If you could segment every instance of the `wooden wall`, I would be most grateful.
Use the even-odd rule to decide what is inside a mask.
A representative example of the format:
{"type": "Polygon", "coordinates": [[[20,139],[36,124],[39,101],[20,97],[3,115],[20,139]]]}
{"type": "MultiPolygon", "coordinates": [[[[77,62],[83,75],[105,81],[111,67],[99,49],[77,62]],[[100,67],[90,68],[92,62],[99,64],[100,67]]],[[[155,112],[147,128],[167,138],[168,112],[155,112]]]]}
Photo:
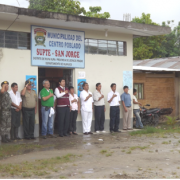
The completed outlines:
{"type": "Polygon", "coordinates": [[[144,99],[139,100],[143,105],[148,104],[152,105],[149,107],[152,108],[159,107],[161,108],[165,108],[172,107],[173,109],[173,115],[176,115],[177,113],[176,107],[175,90],[175,79],[174,74],[157,74],[139,73],[134,73],[134,78],[133,76],[134,83],[143,83],[144,85],[144,99]]]}

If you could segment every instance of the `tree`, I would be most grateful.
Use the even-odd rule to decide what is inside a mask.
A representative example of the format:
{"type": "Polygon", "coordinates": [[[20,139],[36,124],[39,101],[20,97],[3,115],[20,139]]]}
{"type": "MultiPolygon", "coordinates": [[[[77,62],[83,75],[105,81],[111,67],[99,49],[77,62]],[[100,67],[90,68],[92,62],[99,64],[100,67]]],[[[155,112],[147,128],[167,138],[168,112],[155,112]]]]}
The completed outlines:
{"type": "MultiPolygon", "coordinates": [[[[138,60],[154,58],[154,57],[159,58],[163,56],[160,56],[164,53],[165,49],[161,47],[162,43],[167,40],[166,39],[164,35],[159,35],[161,36],[155,36],[145,37],[135,38],[133,42],[133,46],[134,60],[138,60]]],[[[148,14],[142,13],[142,15],[140,18],[136,17],[131,21],[133,22],[145,24],[149,24],[159,26],[158,24],[152,21],[150,14],[148,14]]]]}
{"type": "Polygon", "coordinates": [[[29,0],[30,6],[29,4],[29,9],[34,9],[42,11],[56,12],[68,14],[77,15],[83,14],[85,16],[99,18],[109,18],[110,16],[111,15],[107,12],[101,13],[98,13],[103,9],[99,6],[95,7],[89,7],[90,12],[89,10],[87,13],[84,7],[81,7],[81,3],[79,1],[71,0],[29,0]]]}
{"type": "Polygon", "coordinates": [[[106,18],[104,19],[109,18],[110,18],[110,13],[109,12],[99,13],[102,9],[100,6],[92,7],[91,5],[89,8],[90,11],[86,12],[85,16],[99,18],[106,18]]]}
{"type": "Polygon", "coordinates": [[[29,0],[30,6],[29,4],[29,9],[34,9],[42,11],[57,12],[68,14],[78,15],[84,13],[82,14],[86,13],[85,8],[79,6],[82,4],[78,1],[70,0],[29,0]]]}

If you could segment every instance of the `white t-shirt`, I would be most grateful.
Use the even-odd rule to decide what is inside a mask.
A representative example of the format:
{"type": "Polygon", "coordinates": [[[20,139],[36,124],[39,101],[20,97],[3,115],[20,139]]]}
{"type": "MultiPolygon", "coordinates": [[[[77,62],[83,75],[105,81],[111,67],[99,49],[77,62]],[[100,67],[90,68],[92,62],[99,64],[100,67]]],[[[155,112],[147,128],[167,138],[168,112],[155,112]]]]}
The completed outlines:
{"type": "Polygon", "coordinates": [[[78,101],[78,97],[75,93],[74,96],[74,98],[70,93],[69,96],[70,106],[72,107],[72,111],[78,110],[78,102],[72,102],[74,103],[70,102],[75,99],[78,101]]]}
{"type": "MultiPolygon", "coordinates": [[[[22,99],[20,93],[17,91],[15,95],[14,92],[12,90],[9,92],[12,102],[18,106],[19,106],[22,101],[22,99]]],[[[11,108],[16,109],[16,107],[12,106],[11,107],[11,108]]]]}
{"type": "Polygon", "coordinates": [[[83,91],[82,90],[80,94],[81,104],[81,109],[86,112],[92,112],[92,104],[94,101],[93,102],[93,97],[91,97],[86,101],[84,100],[88,97],[86,96],[89,96],[89,94],[93,95],[92,94],[89,90],[88,92],[84,90],[83,91]]]}
{"type": "MultiPolygon", "coordinates": [[[[133,109],[140,109],[139,104],[134,104],[133,102],[133,109]]],[[[133,95],[133,100],[135,100],[135,102],[138,102],[136,96],[133,95]]]]}
{"type": "Polygon", "coordinates": [[[119,102],[121,101],[119,93],[116,91],[115,93],[112,91],[108,93],[107,101],[108,101],[112,98],[113,94],[116,94],[117,96],[113,98],[114,99],[110,102],[110,106],[118,106],[121,104],[119,102]]]}

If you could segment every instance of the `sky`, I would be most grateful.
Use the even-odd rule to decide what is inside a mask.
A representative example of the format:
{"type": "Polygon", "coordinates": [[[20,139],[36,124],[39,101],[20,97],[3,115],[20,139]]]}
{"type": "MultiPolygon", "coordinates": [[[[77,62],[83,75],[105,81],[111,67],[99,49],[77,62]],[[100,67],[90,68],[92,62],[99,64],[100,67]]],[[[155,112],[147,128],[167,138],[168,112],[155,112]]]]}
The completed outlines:
{"type": "MultiPolygon", "coordinates": [[[[78,0],[81,2],[81,6],[85,7],[86,10],[88,10],[90,5],[91,6],[101,6],[102,8],[102,12],[109,12],[111,16],[110,20],[111,19],[119,20],[123,20],[123,14],[128,13],[130,13],[132,18],[136,17],[140,17],[143,12],[147,14],[148,13],[150,13],[153,21],[160,24],[164,21],[170,20],[174,20],[174,25],[172,23],[172,26],[177,25],[180,20],[180,0],[78,0]]],[[[0,4],[5,4],[14,6],[18,6],[27,8],[29,4],[27,0],[0,0],[0,4]]]]}

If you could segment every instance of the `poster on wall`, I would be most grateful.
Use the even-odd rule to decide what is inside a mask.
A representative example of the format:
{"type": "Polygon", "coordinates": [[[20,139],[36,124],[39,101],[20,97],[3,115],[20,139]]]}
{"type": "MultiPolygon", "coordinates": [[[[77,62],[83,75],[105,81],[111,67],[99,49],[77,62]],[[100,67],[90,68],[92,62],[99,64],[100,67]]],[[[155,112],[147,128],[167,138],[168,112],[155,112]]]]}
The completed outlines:
{"type": "Polygon", "coordinates": [[[34,75],[26,75],[26,82],[27,80],[31,81],[32,85],[32,89],[35,91],[36,91],[37,94],[37,77],[34,75]]]}
{"type": "Polygon", "coordinates": [[[83,83],[86,82],[86,79],[77,79],[77,86],[78,90],[77,88],[78,96],[79,98],[80,96],[80,94],[83,89],[83,83]]]}
{"type": "Polygon", "coordinates": [[[79,31],[69,30],[54,28],[43,27],[35,26],[31,26],[31,62],[32,66],[56,67],[73,68],[84,68],[85,64],[85,58],[84,37],[85,39],[84,31],[79,31]]]}
{"type": "Polygon", "coordinates": [[[123,86],[128,86],[130,90],[131,88],[132,90],[133,76],[132,71],[123,71],[123,86]]]}

